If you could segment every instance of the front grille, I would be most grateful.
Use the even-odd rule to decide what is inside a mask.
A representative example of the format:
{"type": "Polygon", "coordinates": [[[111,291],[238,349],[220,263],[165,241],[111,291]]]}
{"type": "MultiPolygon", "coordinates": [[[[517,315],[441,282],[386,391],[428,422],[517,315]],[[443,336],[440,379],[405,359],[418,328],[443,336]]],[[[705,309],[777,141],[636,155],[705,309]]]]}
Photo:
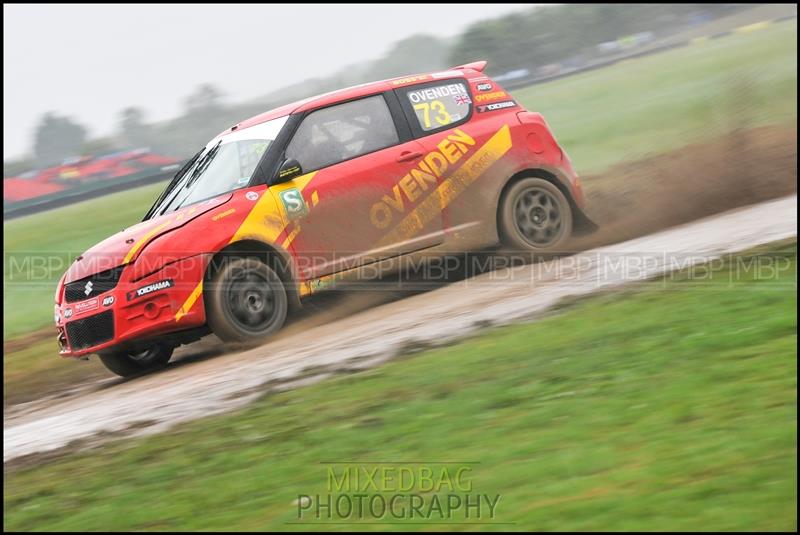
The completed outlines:
{"type": "Polygon", "coordinates": [[[65,285],[64,295],[67,303],[81,301],[100,294],[115,288],[120,279],[124,266],[117,266],[119,267],[104,271],[65,285]]]}
{"type": "Polygon", "coordinates": [[[114,328],[113,311],[109,310],[87,318],[72,321],[66,325],[67,337],[72,350],[79,350],[88,348],[114,339],[114,328]]]}

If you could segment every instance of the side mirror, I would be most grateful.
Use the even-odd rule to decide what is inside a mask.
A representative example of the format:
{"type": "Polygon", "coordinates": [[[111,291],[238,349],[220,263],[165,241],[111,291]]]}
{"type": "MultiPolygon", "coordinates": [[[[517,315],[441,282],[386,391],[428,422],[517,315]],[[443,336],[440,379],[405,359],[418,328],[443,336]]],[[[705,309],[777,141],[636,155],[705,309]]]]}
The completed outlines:
{"type": "Polygon", "coordinates": [[[286,182],[298,176],[302,175],[302,168],[300,164],[296,159],[291,158],[284,161],[284,162],[280,167],[276,175],[274,182],[275,184],[286,182]]]}

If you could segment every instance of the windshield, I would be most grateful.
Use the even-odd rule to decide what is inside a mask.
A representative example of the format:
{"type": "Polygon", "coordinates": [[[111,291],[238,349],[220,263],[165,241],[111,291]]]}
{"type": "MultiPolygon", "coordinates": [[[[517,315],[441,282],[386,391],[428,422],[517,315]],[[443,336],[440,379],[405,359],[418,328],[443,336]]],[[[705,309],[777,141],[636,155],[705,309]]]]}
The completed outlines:
{"type": "Polygon", "coordinates": [[[171,184],[149,214],[154,217],[180,208],[248,185],[261,159],[284,125],[289,116],[286,116],[269,121],[213,139],[190,163],[177,178],[177,183],[171,184]]]}

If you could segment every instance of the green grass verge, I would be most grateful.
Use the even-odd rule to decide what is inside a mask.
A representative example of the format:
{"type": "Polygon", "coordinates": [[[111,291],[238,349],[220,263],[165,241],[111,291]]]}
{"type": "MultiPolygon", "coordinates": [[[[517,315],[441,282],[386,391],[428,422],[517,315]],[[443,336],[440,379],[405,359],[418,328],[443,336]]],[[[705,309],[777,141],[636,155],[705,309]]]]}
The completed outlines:
{"type": "Polygon", "coordinates": [[[626,61],[610,67],[515,91],[513,95],[529,109],[542,112],[579,172],[597,172],[622,160],[638,159],[647,154],[662,152],[738,128],[797,120],[797,54],[796,21],[789,21],[752,33],[721,38],[638,59],[626,61]]]}
{"type": "MultiPolygon", "coordinates": [[[[474,529],[591,530],[792,530],[796,528],[797,476],[796,243],[757,256],[763,271],[734,270],[736,263],[708,272],[699,282],[683,275],[639,285],[635,290],[586,299],[536,323],[502,328],[446,348],[427,351],[380,368],[264,398],[243,411],[197,421],[164,434],[113,443],[85,453],[77,453],[35,467],[6,470],[4,485],[4,523],[9,530],[188,529],[256,530],[315,529],[314,525],[295,525],[297,495],[326,493],[326,461],[473,461],[473,493],[501,494],[495,521],[515,524],[467,526],[474,529]]],[[[422,525],[362,526],[374,529],[424,529],[422,525]]]]}

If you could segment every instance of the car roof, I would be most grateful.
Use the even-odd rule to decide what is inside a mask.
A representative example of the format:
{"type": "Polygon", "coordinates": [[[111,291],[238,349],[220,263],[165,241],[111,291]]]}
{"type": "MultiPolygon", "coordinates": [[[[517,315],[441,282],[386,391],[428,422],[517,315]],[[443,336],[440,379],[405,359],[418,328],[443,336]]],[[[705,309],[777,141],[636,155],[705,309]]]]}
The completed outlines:
{"type": "Polygon", "coordinates": [[[479,61],[455,67],[444,71],[438,71],[407,76],[402,76],[379,81],[361,84],[314,96],[287,104],[273,109],[240,122],[220,134],[224,135],[233,131],[251,127],[264,122],[294,113],[298,113],[332,104],[411,85],[439,79],[446,79],[452,77],[459,77],[468,75],[470,71],[479,73],[483,71],[487,61],[479,61]]]}

